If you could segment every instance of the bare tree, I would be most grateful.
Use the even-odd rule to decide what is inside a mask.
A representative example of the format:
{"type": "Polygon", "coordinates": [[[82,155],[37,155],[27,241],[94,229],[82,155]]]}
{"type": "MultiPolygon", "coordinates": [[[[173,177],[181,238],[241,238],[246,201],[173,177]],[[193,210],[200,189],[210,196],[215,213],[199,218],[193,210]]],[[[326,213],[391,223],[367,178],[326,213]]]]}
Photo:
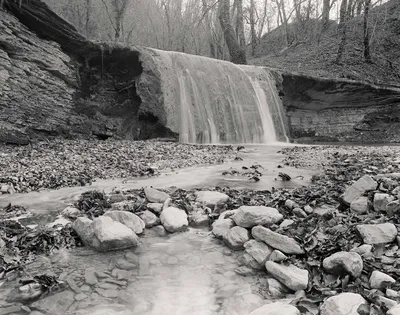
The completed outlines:
{"type": "Polygon", "coordinates": [[[114,39],[116,42],[120,41],[123,36],[123,30],[124,32],[123,23],[124,19],[130,0],[111,0],[111,2],[112,12],[109,8],[106,0],[101,0],[106,10],[107,14],[108,17],[112,27],[114,30],[114,39]]]}
{"type": "Polygon", "coordinates": [[[364,11],[363,30],[363,34],[364,54],[364,58],[367,63],[372,63],[370,51],[370,37],[368,23],[369,17],[369,13],[371,2],[371,0],[364,0],[364,11]]]}
{"type": "Polygon", "coordinates": [[[327,28],[329,21],[331,5],[330,0],[323,0],[322,18],[322,26],[323,30],[327,28]]]}
{"type": "Polygon", "coordinates": [[[339,30],[340,40],[337,54],[336,63],[338,63],[341,61],[345,48],[347,37],[347,25],[351,15],[351,9],[353,4],[353,0],[342,0],[342,2],[340,8],[340,15],[339,30]]]}
{"type": "Polygon", "coordinates": [[[231,23],[230,14],[230,0],[220,0],[219,5],[219,20],[224,33],[224,37],[230,54],[230,60],[234,63],[241,64],[245,64],[247,63],[245,51],[241,48],[236,37],[235,31],[231,23]]]}

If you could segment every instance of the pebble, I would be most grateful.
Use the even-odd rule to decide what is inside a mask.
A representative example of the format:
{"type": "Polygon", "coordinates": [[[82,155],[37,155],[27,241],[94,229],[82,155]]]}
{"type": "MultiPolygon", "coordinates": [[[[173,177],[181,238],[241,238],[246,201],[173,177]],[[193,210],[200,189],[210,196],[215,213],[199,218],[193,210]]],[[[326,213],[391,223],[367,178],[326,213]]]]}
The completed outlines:
{"type": "Polygon", "coordinates": [[[307,213],[305,211],[298,207],[297,207],[292,210],[294,214],[300,218],[305,218],[307,217],[307,213]]]}
{"type": "Polygon", "coordinates": [[[98,283],[98,280],[95,274],[95,269],[93,268],[89,268],[85,270],[85,276],[84,274],[85,280],[85,282],[89,285],[94,285],[98,283]]]}
{"type": "Polygon", "coordinates": [[[289,219],[285,219],[279,226],[282,230],[283,229],[287,227],[288,227],[294,223],[294,220],[289,219]]]}

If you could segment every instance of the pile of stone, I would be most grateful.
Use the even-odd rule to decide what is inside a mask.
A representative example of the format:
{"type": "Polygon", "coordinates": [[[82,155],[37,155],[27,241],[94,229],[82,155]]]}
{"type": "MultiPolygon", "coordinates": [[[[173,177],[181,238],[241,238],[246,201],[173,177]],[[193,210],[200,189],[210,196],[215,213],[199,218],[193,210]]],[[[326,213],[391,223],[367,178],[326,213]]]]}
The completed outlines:
{"type": "MultiPolygon", "coordinates": [[[[393,173],[388,175],[378,175],[373,177],[366,175],[362,177],[347,188],[341,199],[341,210],[347,208],[350,214],[357,215],[362,223],[356,225],[355,230],[362,239],[363,244],[354,244],[354,248],[348,251],[339,251],[320,258],[321,275],[342,281],[343,291],[326,288],[332,296],[326,298],[320,305],[316,304],[308,310],[310,314],[331,315],[385,314],[390,315],[400,315],[400,294],[396,289],[399,285],[395,270],[398,265],[396,257],[400,256],[397,222],[382,222],[382,218],[375,220],[369,218],[382,214],[386,221],[400,214],[400,174],[393,173]],[[377,257],[381,264],[394,264],[391,272],[382,272],[382,270],[371,270],[371,264],[377,257]],[[359,281],[366,288],[362,293],[346,292],[347,284],[359,281]],[[375,247],[389,251],[387,256],[374,252],[375,247]]],[[[268,294],[273,298],[283,298],[290,294],[304,298],[315,284],[306,262],[310,253],[305,250],[303,241],[285,235],[295,221],[307,222],[308,218],[316,216],[337,215],[346,215],[331,207],[312,208],[309,204],[301,207],[295,202],[289,199],[284,204],[284,212],[279,208],[260,206],[242,206],[237,209],[223,212],[211,227],[214,236],[221,239],[231,250],[244,251],[241,257],[242,267],[237,268],[236,272],[243,275],[252,274],[256,270],[265,270],[267,277],[268,294]],[[285,218],[282,213],[288,213],[290,210],[291,218],[285,218]]],[[[254,311],[250,315],[300,315],[300,310],[294,305],[287,305],[280,302],[266,305],[254,311]]],[[[390,270],[389,266],[384,270],[390,270]]]]}

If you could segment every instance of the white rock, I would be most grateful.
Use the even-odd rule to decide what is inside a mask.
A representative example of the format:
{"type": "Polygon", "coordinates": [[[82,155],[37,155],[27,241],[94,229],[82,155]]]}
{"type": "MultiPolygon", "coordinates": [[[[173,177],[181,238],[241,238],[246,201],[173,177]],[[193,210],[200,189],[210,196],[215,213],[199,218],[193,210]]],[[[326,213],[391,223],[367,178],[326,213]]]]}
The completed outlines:
{"type": "Polygon", "coordinates": [[[78,217],[82,215],[82,214],[80,210],[72,206],[67,206],[60,214],[66,218],[72,219],[74,220],[78,217]]]}
{"type": "Polygon", "coordinates": [[[222,238],[235,224],[233,220],[231,219],[217,219],[212,225],[212,232],[214,236],[218,238],[222,238]]]}
{"type": "Polygon", "coordinates": [[[344,202],[348,205],[350,205],[352,201],[353,201],[359,197],[361,197],[366,192],[371,190],[375,190],[377,187],[377,182],[373,180],[370,176],[366,175],[365,175],[358,180],[354,183],[354,184],[347,188],[342,198],[344,202]]]}
{"type": "Polygon", "coordinates": [[[284,235],[274,232],[267,228],[260,226],[256,226],[252,228],[252,234],[255,239],[264,242],[272,248],[277,249],[286,254],[303,254],[304,250],[300,246],[295,240],[284,235]]]}
{"type": "Polygon", "coordinates": [[[8,193],[9,186],[4,184],[2,186],[1,184],[0,191],[1,193],[6,194],[8,193]]]}
{"type": "Polygon", "coordinates": [[[341,293],[341,294],[331,297],[325,300],[320,309],[320,315],[359,315],[358,311],[357,311],[360,306],[364,304],[368,304],[367,302],[361,295],[353,293],[341,293]]]}
{"type": "Polygon", "coordinates": [[[279,222],[283,220],[283,215],[279,213],[277,209],[269,207],[261,206],[241,206],[237,211],[233,217],[234,222],[235,221],[236,225],[247,228],[250,228],[257,225],[265,225],[269,226],[279,222]]]}
{"type": "Polygon", "coordinates": [[[145,226],[145,223],[141,218],[134,214],[130,212],[124,211],[108,211],[103,215],[111,218],[115,221],[119,222],[123,224],[129,228],[136,234],[142,234],[144,230],[145,226]]]}
{"type": "Polygon", "coordinates": [[[228,201],[229,200],[229,196],[225,194],[219,192],[213,191],[198,191],[194,194],[196,194],[196,201],[200,202],[211,208],[213,208],[218,204],[222,204],[228,201]]]}
{"type": "Polygon", "coordinates": [[[147,208],[151,210],[153,212],[157,214],[160,214],[162,212],[163,208],[163,204],[161,203],[148,203],[147,206],[147,208]]]}
{"type": "Polygon", "coordinates": [[[358,253],[354,252],[345,252],[344,251],[335,253],[328,257],[323,260],[323,268],[329,273],[337,275],[344,275],[349,274],[356,278],[360,276],[363,269],[363,262],[362,258],[358,253]]]}
{"type": "Polygon", "coordinates": [[[162,224],[167,231],[171,233],[182,231],[187,229],[188,225],[188,219],[187,215],[185,211],[174,207],[168,207],[161,212],[160,219],[162,224]]]}
{"type": "Polygon", "coordinates": [[[258,308],[247,315],[299,315],[301,314],[299,310],[294,306],[287,304],[285,304],[280,302],[276,302],[271,304],[267,304],[259,308],[258,308]]]}
{"type": "Polygon", "coordinates": [[[383,223],[381,224],[371,224],[357,225],[356,227],[362,238],[365,244],[384,244],[389,243],[395,240],[397,235],[397,229],[395,225],[391,223],[383,223]]]}
{"type": "Polygon", "coordinates": [[[390,276],[386,274],[379,271],[373,271],[369,280],[370,286],[373,289],[378,289],[380,290],[385,289],[391,284],[396,282],[396,280],[390,276]]]}
{"type": "Polygon", "coordinates": [[[263,242],[258,241],[254,240],[249,240],[248,242],[244,243],[245,252],[247,253],[254,258],[257,262],[263,266],[273,251],[273,249],[271,248],[263,242]]]}
{"type": "Polygon", "coordinates": [[[117,250],[129,248],[138,245],[139,240],[136,234],[129,228],[125,225],[119,222],[115,221],[111,218],[107,216],[102,216],[93,220],[92,224],[94,232],[93,242],[93,246],[96,250],[103,251],[117,250]]]}
{"type": "Polygon", "coordinates": [[[270,274],[276,279],[290,289],[294,291],[303,290],[307,288],[308,284],[309,277],[309,273],[307,270],[301,269],[296,266],[291,264],[287,265],[280,264],[270,261],[265,262],[265,266],[269,274],[270,274]]]}
{"type": "Polygon", "coordinates": [[[149,202],[156,203],[164,203],[169,197],[170,196],[166,193],[150,187],[145,187],[144,190],[146,197],[149,202]]]}
{"type": "Polygon", "coordinates": [[[229,247],[234,250],[239,250],[244,248],[244,243],[245,243],[250,240],[248,239],[250,238],[249,231],[242,227],[236,226],[235,226],[230,229],[223,236],[223,240],[225,244],[229,247]]]}
{"type": "Polygon", "coordinates": [[[398,306],[395,306],[387,311],[386,315],[400,315],[400,305],[396,305],[398,306]]]}
{"type": "Polygon", "coordinates": [[[388,204],[392,202],[394,199],[394,197],[384,193],[375,193],[374,198],[373,204],[375,212],[376,211],[382,211],[386,212],[388,210],[387,208],[388,204]]]}
{"type": "Polygon", "coordinates": [[[147,228],[151,228],[152,227],[160,224],[160,219],[152,212],[148,210],[147,210],[138,214],[138,216],[142,219],[145,224],[146,229],[147,228]]]}
{"type": "Polygon", "coordinates": [[[362,197],[357,198],[350,203],[350,209],[354,212],[360,214],[362,214],[367,213],[368,209],[368,197],[366,197],[362,196],[362,197]]]}

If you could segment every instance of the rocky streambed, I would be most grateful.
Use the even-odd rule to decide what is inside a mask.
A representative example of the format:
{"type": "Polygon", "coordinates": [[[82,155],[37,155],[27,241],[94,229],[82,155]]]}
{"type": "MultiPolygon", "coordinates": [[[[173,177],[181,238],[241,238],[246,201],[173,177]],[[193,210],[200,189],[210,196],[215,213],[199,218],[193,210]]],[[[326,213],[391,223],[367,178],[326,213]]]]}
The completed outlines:
{"type": "MultiPolygon", "coordinates": [[[[399,272],[398,217],[400,209],[400,172],[399,149],[395,147],[324,147],[273,148],[283,155],[267,167],[276,179],[268,188],[258,186],[269,173],[263,163],[250,165],[246,150],[236,148],[237,161],[225,170],[218,169],[222,176],[235,176],[247,181],[247,189],[232,187],[185,189],[175,186],[162,189],[122,187],[105,192],[91,190],[83,193],[46,226],[52,233],[43,233],[44,226],[32,226],[34,220],[22,221],[26,226],[2,226],[2,272],[0,314],[231,314],[255,315],[288,314],[355,314],[399,314],[399,272]],[[313,178],[293,186],[286,186],[282,183],[298,180],[298,172],[306,166],[313,178]],[[38,247],[43,254],[33,256],[27,243],[38,247]],[[9,252],[12,248],[17,249],[19,261],[9,252]],[[35,232],[37,242],[26,236],[35,232]]],[[[23,207],[4,208],[3,213],[25,215],[23,207]]]]}

